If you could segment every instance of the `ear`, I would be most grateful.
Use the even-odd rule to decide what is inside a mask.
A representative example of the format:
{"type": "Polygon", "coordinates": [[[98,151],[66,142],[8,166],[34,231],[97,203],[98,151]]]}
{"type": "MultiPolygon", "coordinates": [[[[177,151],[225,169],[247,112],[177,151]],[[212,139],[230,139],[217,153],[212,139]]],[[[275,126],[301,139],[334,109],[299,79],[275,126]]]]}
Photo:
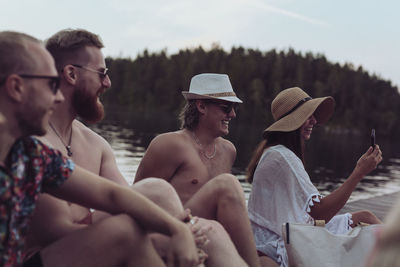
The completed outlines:
{"type": "Polygon", "coordinates": [[[196,100],[196,102],[195,103],[198,110],[200,114],[205,114],[206,110],[206,103],[204,101],[200,100],[196,100]]]}
{"type": "Polygon", "coordinates": [[[23,79],[19,76],[15,74],[10,74],[7,78],[4,85],[7,95],[12,99],[17,102],[22,102],[26,89],[23,79]]]}
{"type": "Polygon", "coordinates": [[[77,80],[77,76],[76,69],[71,65],[65,65],[63,69],[61,75],[63,76],[67,83],[72,84],[70,85],[75,85],[77,80]]]}

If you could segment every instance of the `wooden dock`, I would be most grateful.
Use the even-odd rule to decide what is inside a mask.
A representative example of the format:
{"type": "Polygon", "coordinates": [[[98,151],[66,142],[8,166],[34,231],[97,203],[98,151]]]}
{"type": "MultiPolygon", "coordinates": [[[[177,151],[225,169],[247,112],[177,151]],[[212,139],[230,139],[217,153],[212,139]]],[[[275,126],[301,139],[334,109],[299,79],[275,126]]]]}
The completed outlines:
{"type": "Polygon", "coordinates": [[[368,210],[374,213],[379,219],[383,221],[385,217],[391,208],[395,205],[397,200],[400,196],[400,192],[398,192],[370,198],[366,199],[357,200],[352,202],[347,203],[339,213],[352,212],[362,210],[368,210]]]}

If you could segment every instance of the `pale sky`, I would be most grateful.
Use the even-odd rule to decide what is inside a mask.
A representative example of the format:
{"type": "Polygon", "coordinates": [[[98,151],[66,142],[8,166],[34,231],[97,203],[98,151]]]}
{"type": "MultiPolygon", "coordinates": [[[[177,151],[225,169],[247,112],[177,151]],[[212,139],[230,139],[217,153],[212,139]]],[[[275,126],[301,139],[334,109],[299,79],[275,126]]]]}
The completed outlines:
{"type": "Polygon", "coordinates": [[[51,0],[0,0],[0,30],[13,30],[25,32],[43,40],[62,29],[69,28],[83,28],[100,35],[106,46],[104,50],[105,56],[118,56],[135,58],[137,54],[146,49],[152,52],[167,49],[169,54],[177,52],[181,48],[202,46],[207,50],[213,43],[217,43],[227,51],[233,46],[240,46],[267,51],[272,49],[283,50],[290,48],[303,53],[308,52],[324,54],[330,62],[351,63],[356,67],[360,65],[371,74],[375,74],[387,80],[391,80],[394,85],[400,86],[400,71],[397,66],[400,62],[400,27],[399,19],[400,1],[396,0],[230,0],[106,0],[69,0],[65,1],[51,0]]]}

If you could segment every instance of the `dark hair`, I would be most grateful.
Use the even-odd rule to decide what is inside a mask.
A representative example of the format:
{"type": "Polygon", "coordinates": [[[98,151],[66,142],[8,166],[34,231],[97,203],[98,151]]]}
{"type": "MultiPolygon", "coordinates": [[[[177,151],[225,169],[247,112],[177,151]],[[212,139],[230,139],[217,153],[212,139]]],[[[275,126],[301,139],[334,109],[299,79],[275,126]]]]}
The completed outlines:
{"type": "Polygon", "coordinates": [[[185,105],[181,111],[179,115],[179,119],[181,122],[181,129],[187,128],[185,129],[193,130],[198,124],[199,123],[200,113],[197,108],[196,104],[196,100],[188,100],[188,101],[185,105]]]}
{"type": "Polygon", "coordinates": [[[300,128],[293,131],[287,132],[278,132],[274,131],[265,133],[264,136],[264,141],[260,142],[256,149],[253,153],[253,155],[247,168],[247,181],[252,184],[254,174],[257,166],[262,155],[265,149],[271,146],[280,144],[285,146],[298,156],[302,161],[304,165],[304,141],[302,141],[300,132],[300,128]]]}
{"type": "Polygon", "coordinates": [[[34,57],[35,55],[30,51],[29,42],[34,43],[42,44],[41,41],[29,35],[22,33],[10,31],[2,31],[0,34],[0,82],[3,82],[9,75],[14,73],[29,72],[35,69],[37,63],[34,57]]]}
{"type": "Polygon", "coordinates": [[[82,62],[82,55],[81,53],[86,46],[92,46],[96,47],[100,49],[104,47],[102,40],[99,36],[86,30],[80,29],[66,29],[58,32],[49,38],[46,42],[46,47],[51,54],[54,58],[57,70],[61,71],[65,65],[70,64],[84,64],[87,62],[82,62]]]}

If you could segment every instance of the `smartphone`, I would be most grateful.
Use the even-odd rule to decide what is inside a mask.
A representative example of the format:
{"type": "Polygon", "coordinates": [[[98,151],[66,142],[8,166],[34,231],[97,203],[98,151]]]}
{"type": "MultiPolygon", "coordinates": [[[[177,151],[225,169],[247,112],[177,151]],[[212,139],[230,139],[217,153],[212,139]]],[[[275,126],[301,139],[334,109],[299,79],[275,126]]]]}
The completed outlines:
{"type": "Polygon", "coordinates": [[[373,148],[374,150],[375,146],[375,129],[372,129],[371,132],[371,145],[373,148]]]}

